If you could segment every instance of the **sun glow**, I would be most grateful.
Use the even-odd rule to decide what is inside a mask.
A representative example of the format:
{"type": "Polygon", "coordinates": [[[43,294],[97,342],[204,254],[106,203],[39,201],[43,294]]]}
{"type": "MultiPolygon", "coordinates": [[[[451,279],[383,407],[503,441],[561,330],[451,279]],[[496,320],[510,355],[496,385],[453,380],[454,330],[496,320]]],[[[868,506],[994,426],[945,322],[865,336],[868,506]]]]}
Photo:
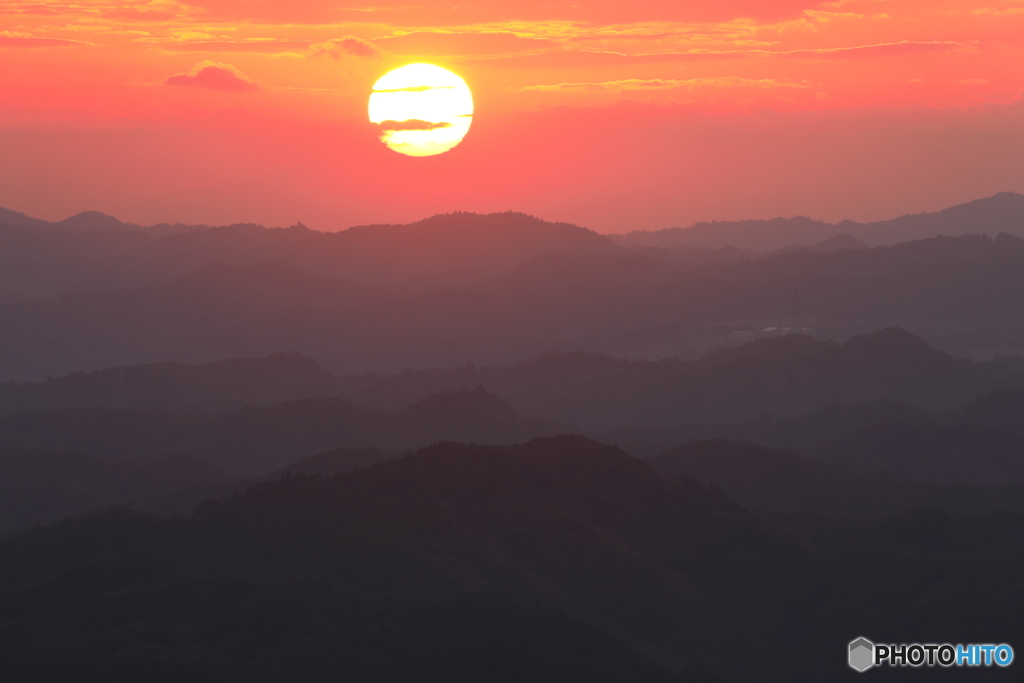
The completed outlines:
{"type": "Polygon", "coordinates": [[[436,155],[449,151],[460,143],[470,128],[473,112],[473,101],[471,92],[464,80],[448,70],[430,64],[416,63],[391,71],[376,82],[368,104],[370,122],[379,125],[381,140],[391,149],[402,154],[419,157],[436,155]]]}

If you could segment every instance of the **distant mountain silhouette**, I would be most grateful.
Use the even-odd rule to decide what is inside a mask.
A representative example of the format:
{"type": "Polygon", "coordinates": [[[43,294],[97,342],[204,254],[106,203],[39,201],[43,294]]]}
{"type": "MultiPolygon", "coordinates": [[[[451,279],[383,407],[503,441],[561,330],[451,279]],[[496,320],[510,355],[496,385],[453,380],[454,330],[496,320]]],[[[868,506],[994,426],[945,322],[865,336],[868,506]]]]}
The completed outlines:
{"type": "Polygon", "coordinates": [[[735,221],[698,222],[687,228],[677,227],[654,231],[637,231],[619,235],[608,234],[608,238],[625,247],[659,247],[668,248],[681,247],[717,249],[730,246],[762,253],[800,244],[817,244],[841,231],[831,224],[801,216],[782,218],[735,221]]]}
{"type": "Polygon", "coordinates": [[[769,252],[772,255],[797,251],[822,252],[833,252],[843,250],[859,250],[869,248],[866,243],[849,234],[841,233],[815,244],[807,245],[802,245],[798,244],[785,247],[769,252]]]}
{"type": "Polygon", "coordinates": [[[252,477],[278,470],[302,457],[340,447],[418,448],[442,440],[476,441],[494,444],[513,443],[563,430],[542,420],[526,418],[480,387],[473,391],[449,391],[420,401],[401,412],[367,408],[339,398],[308,398],[265,407],[248,406],[238,411],[199,415],[181,415],[154,411],[83,408],[22,412],[0,420],[0,448],[25,449],[75,450],[115,460],[146,465],[168,456],[187,455],[238,477],[252,477]]]}
{"type": "Polygon", "coordinates": [[[157,281],[153,277],[170,278],[209,263],[252,264],[273,259],[285,259],[303,268],[334,277],[354,278],[377,283],[395,283],[432,274],[466,270],[489,274],[502,272],[534,257],[549,253],[589,254],[614,252],[619,248],[610,240],[589,230],[563,223],[551,223],[516,212],[482,215],[467,213],[444,214],[406,225],[358,226],[332,233],[314,231],[299,225],[284,229],[266,229],[260,226],[240,225],[187,232],[151,242],[123,264],[119,272],[108,276],[108,281],[157,281]]]}
{"type": "Polygon", "coordinates": [[[902,329],[888,329],[852,337],[842,344],[796,335],[764,339],[740,347],[720,350],[697,360],[628,361],[597,354],[553,352],[511,365],[405,372],[390,376],[360,375],[338,377],[339,395],[364,404],[392,408],[402,407],[430,393],[482,384],[524,412],[557,423],[576,425],[591,432],[623,427],[646,428],[696,421],[743,421],[760,419],[765,413],[775,416],[796,415],[827,406],[883,399],[910,401],[935,410],[959,408],[980,394],[1002,387],[1024,389],[1024,360],[1010,359],[973,363],[956,360],[902,329]]]}
{"type": "Polygon", "coordinates": [[[909,329],[948,351],[965,355],[995,344],[1024,349],[1024,324],[1017,314],[1024,306],[1024,240],[1004,234],[992,239],[983,236],[943,237],[889,247],[830,253],[793,252],[759,260],[686,265],[632,252],[541,256],[498,276],[463,286],[401,292],[327,276],[280,261],[253,265],[212,265],[157,287],[74,295],[54,301],[0,305],[0,378],[23,380],[112,366],[172,361],[199,363],[229,357],[262,356],[285,349],[312,356],[333,372],[387,372],[474,363],[507,363],[552,350],[581,350],[615,355],[653,357],[703,355],[732,330],[790,327],[799,313],[802,325],[829,339],[891,326],[909,329]]]}
{"type": "Polygon", "coordinates": [[[248,404],[269,405],[297,399],[335,396],[341,393],[337,378],[309,357],[294,353],[277,353],[261,358],[230,359],[198,365],[171,362],[75,373],[36,384],[0,383],[0,415],[27,409],[42,410],[65,408],[139,408],[188,413],[236,410],[248,404]]]}
{"type": "Polygon", "coordinates": [[[923,239],[939,235],[955,236],[969,234],[987,234],[993,237],[1002,232],[1024,238],[1024,195],[1013,192],[1001,192],[990,197],[961,204],[933,213],[910,214],[884,221],[860,224],[849,221],[840,222],[837,227],[862,239],[871,245],[892,244],[899,242],[923,239]]]}
{"type": "Polygon", "coordinates": [[[132,231],[141,230],[140,226],[123,222],[113,217],[97,211],[85,211],[71,217],[49,224],[54,228],[75,231],[100,231],[107,230],[111,231],[126,230],[132,231]]]}
{"type": "Polygon", "coordinates": [[[282,259],[323,275],[393,285],[412,280],[424,281],[449,273],[492,275],[502,273],[540,256],[555,253],[574,255],[615,253],[619,246],[667,249],[673,263],[694,264],[753,259],[760,253],[787,251],[833,251],[883,245],[947,235],[1008,233],[1024,237],[1024,197],[1013,193],[1003,193],[934,213],[864,224],[847,221],[834,225],[801,217],[732,222],[699,223],[691,227],[605,236],[566,223],[552,223],[514,212],[485,215],[459,213],[440,215],[406,225],[368,225],[330,233],[311,230],[299,223],[288,228],[267,228],[252,224],[221,226],[170,224],[142,227],[90,210],[56,223],[41,221],[10,210],[0,210],[0,254],[14,269],[0,274],[0,294],[10,299],[50,297],[77,291],[156,285],[211,264],[249,265],[282,259]]]}
{"type": "Polygon", "coordinates": [[[212,264],[251,265],[283,259],[321,275],[391,284],[453,272],[498,274],[539,255],[551,253],[581,254],[612,253],[620,249],[614,242],[590,230],[565,223],[553,223],[515,212],[484,215],[461,213],[438,215],[412,224],[359,226],[332,233],[310,230],[300,223],[287,228],[267,228],[249,223],[218,227],[169,225],[140,228],[97,212],[87,212],[41,228],[39,222],[11,211],[0,216],[12,219],[5,230],[0,226],[0,245],[5,248],[4,258],[12,264],[32,264],[34,271],[0,276],[0,286],[27,297],[50,296],[74,291],[155,285],[212,264]]]}
{"type": "Polygon", "coordinates": [[[44,229],[50,226],[49,222],[43,220],[30,217],[23,213],[4,208],[0,208],[0,224],[16,227],[40,229],[44,229]]]}
{"type": "Polygon", "coordinates": [[[519,214],[447,214],[409,225],[361,226],[337,233],[255,226],[134,226],[93,211],[54,224],[0,210],[0,680],[319,682],[339,678],[376,683],[415,681],[722,683],[756,680],[818,683],[852,677],[841,651],[856,633],[891,642],[1016,642],[1022,637],[1020,571],[1024,558],[1024,239],[1024,196],[1006,193],[934,214],[836,227],[802,218],[724,224],[613,238],[519,214]]]}
{"type": "Polygon", "coordinates": [[[47,228],[43,229],[0,221],[0,285],[0,290],[6,290],[10,299],[54,297],[87,288],[105,273],[133,255],[140,247],[153,238],[141,232],[119,231],[91,231],[77,232],[47,228]]]}
{"type": "MultiPolygon", "coordinates": [[[[611,431],[602,438],[616,441],[637,452],[657,455],[658,448],[669,453],[680,442],[725,440],[746,442],[751,453],[765,448],[795,451],[816,477],[828,475],[823,490],[860,480],[863,490],[869,481],[879,484],[889,482],[877,490],[874,501],[895,509],[892,505],[910,494],[898,494],[899,484],[910,482],[940,486],[961,485],[997,486],[1016,485],[1024,494],[1024,427],[1024,391],[998,389],[950,410],[928,410],[906,401],[882,400],[832,405],[798,415],[728,423],[690,422],[659,428],[611,431]]],[[[729,466],[731,451],[717,464],[731,469],[741,477],[729,480],[749,489],[743,477],[778,493],[779,487],[769,481],[757,483],[755,474],[759,471],[752,461],[745,465],[729,466]]],[[[723,470],[694,461],[686,472],[703,479],[706,473],[723,474],[723,470]]],[[[969,504],[978,507],[979,502],[966,495],[961,501],[945,500],[940,504],[935,496],[928,505],[969,504]]],[[[807,495],[790,496],[790,503],[797,507],[807,504],[807,495]]],[[[807,471],[797,477],[795,470],[783,472],[806,483],[807,471]]],[[[739,499],[749,504],[752,499],[740,494],[739,499]]],[[[913,495],[927,493],[918,486],[913,495]]],[[[772,464],[774,456],[762,460],[772,464]]],[[[862,489],[855,496],[865,496],[862,489]]]]}
{"type": "Polygon", "coordinates": [[[799,415],[834,405],[884,400],[908,401],[933,411],[960,408],[979,395],[1001,388],[1024,390],[1024,360],[1013,358],[981,362],[958,361],[902,329],[887,329],[853,337],[841,344],[800,335],[767,338],[740,347],[723,349],[696,360],[629,361],[598,354],[551,352],[515,364],[407,371],[391,375],[363,374],[336,376],[304,355],[284,354],[195,365],[165,363],[73,374],[40,383],[0,383],[0,414],[64,408],[127,408],[179,413],[237,411],[246,405],[269,406],[298,399],[335,397],[389,411],[408,411],[408,429],[417,421],[454,430],[466,439],[476,438],[453,420],[468,420],[475,425],[516,425],[515,408],[553,424],[573,425],[595,435],[618,429],[653,429],[695,422],[734,422],[799,415]]]}
{"type": "Polygon", "coordinates": [[[86,232],[139,232],[159,236],[209,227],[204,225],[166,224],[144,227],[131,223],[122,222],[116,218],[98,211],[84,211],[65,219],[52,222],[30,217],[20,212],[0,208],[0,223],[21,228],[28,228],[34,231],[51,231],[61,233],[86,232]]]}
{"type": "Polygon", "coordinates": [[[1011,192],[1002,192],[990,197],[951,207],[938,212],[903,216],[890,220],[862,223],[846,220],[834,225],[800,216],[787,219],[699,222],[687,228],[673,228],[657,231],[638,231],[609,237],[625,247],[676,247],[681,246],[715,248],[730,246],[764,252],[774,251],[795,245],[821,244],[842,233],[872,246],[888,245],[940,236],[957,236],[969,234],[987,234],[993,237],[1002,232],[1024,237],[1024,195],[1011,192]]]}

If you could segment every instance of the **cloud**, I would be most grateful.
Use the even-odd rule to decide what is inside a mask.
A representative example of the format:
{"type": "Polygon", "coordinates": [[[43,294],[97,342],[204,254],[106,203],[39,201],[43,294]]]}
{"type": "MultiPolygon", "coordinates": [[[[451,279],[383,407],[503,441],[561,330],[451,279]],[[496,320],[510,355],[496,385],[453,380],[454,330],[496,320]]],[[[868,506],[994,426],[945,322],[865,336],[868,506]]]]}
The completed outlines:
{"type": "Polygon", "coordinates": [[[386,46],[392,53],[406,55],[454,56],[515,54],[554,46],[555,42],[546,38],[526,37],[507,31],[479,30],[475,27],[471,32],[464,29],[439,31],[416,31],[378,38],[378,42],[386,46]]]}
{"type": "Polygon", "coordinates": [[[198,63],[188,74],[178,74],[168,77],[165,81],[165,85],[198,87],[223,91],[249,91],[259,89],[259,85],[245,77],[234,65],[216,63],[208,60],[198,63]]]}
{"type": "Polygon", "coordinates": [[[354,36],[347,36],[340,38],[332,39],[310,45],[308,49],[308,55],[312,57],[325,56],[340,59],[347,57],[368,58],[376,58],[382,55],[383,51],[373,43],[364,39],[354,36]]]}
{"type": "Polygon", "coordinates": [[[648,0],[644,2],[629,2],[625,0],[607,0],[584,3],[553,2],[549,0],[490,0],[483,2],[455,3],[450,0],[366,0],[350,1],[328,0],[264,1],[246,0],[188,0],[187,5],[195,8],[211,19],[248,20],[259,24],[330,25],[381,17],[380,23],[401,24],[414,27],[450,26],[453,22],[471,24],[506,20],[510,17],[541,22],[563,20],[602,25],[632,21],[725,21],[739,17],[760,21],[773,21],[799,15],[803,9],[817,7],[821,0],[717,0],[713,2],[680,2],[676,0],[648,0]]]}
{"type": "Polygon", "coordinates": [[[31,48],[54,47],[63,47],[85,45],[92,45],[92,43],[76,40],[38,37],[23,33],[8,31],[0,31],[0,47],[27,47],[31,48]]]}
{"type": "Polygon", "coordinates": [[[454,86],[419,85],[421,86],[409,86],[401,88],[389,89],[374,89],[373,93],[386,93],[409,92],[426,92],[431,90],[454,89],[454,86]]]}
{"type": "Polygon", "coordinates": [[[416,119],[411,119],[402,121],[387,120],[376,124],[382,131],[411,131],[415,130],[422,131],[428,131],[441,129],[451,127],[453,123],[447,122],[432,122],[416,119]]]}
{"type": "Polygon", "coordinates": [[[963,44],[953,41],[905,41],[847,47],[806,49],[794,50],[772,53],[765,53],[793,57],[861,57],[896,56],[914,53],[943,51],[965,46],[963,44]]]}
{"type": "Polygon", "coordinates": [[[664,90],[682,88],[707,87],[747,87],[770,88],[809,88],[811,84],[771,79],[752,79],[737,77],[722,77],[718,78],[699,78],[682,80],[670,79],[633,79],[599,82],[565,83],[522,87],[519,91],[532,92],[613,92],[644,90],[664,90]]]}
{"type": "Polygon", "coordinates": [[[228,53],[258,53],[277,54],[300,53],[308,49],[309,43],[303,41],[257,40],[232,41],[226,40],[170,41],[142,39],[137,41],[141,43],[158,44],[164,51],[183,52],[190,52],[194,51],[228,53]]]}
{"type": "Polygon", "coordinates": [[[544,52],[536,54],[488,59],[488,63],[501,68],[579,68],[606,65],[619,65],[653,63],[672,63],[698,61],[785,58],[816,58],[825,59],[891,57],[913,54],[946,51],[970,46],[954,41],[900,41],[896,42],[829,48],[808,48],[791,50],[743,49],[718,50],[696,49],[684,52],[672,51],[653,53],[630,54],[606,50],[565,50],[544,52]]]}
{"type": "Polygon", "coordinates": [[[1013,7],[1004,9],[990,8],[977,9],[972,12],[978,15],[1001,16],[1016,15],[1024,14],[1024,7],[1013,7]]]}
{"type": "Polygon", "coordinates": [[[86,18],[91,21],[99,19],[108,19],[134,21],[167,21],[193,14],[194,10],[182,3],[175,0],[127,0],[103,2],[81,2],[59,3],[48,0],[44,2],[6,2],[0,5],[0,14],[35,16],[77,18],[86,18]]]}

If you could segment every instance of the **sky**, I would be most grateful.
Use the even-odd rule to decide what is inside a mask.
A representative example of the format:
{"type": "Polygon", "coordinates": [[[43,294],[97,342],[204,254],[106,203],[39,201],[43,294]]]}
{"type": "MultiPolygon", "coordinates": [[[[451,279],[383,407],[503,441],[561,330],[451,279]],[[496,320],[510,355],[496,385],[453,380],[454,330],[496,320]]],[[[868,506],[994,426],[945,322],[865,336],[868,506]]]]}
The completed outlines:
{"type": "Polygon", "coordinates": [[[578,5],[526,0],[463,3],[406,0],[151,0],[4,1],[0,11],[0,205],[51,221],[93,209],[136,223],[256,223],[335,230],[357,224],[414,221],[440,212],[514,210],[610,232],[685,226],[697,221],[804,215],[823,220],[874,220],[938,209],[1003,191],[1024,192],[1024,0],[718,0],[589,0],[578,5]],[[366,114],[373,82],[393,69],[416,61],[440,65],[463,77],[473,92],[475,112],[469,134],[454,150],[432,157],[408,157],[387,149],[366,114]]]}

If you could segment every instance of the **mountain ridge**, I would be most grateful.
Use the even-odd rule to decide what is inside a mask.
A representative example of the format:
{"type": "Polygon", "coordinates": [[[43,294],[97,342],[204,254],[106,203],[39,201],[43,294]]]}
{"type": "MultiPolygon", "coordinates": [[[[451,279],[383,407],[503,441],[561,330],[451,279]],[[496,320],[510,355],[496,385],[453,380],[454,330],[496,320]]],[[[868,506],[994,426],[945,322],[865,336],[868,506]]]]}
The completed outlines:
{"type": "Polygon", "coordinates": [[[811,328],[818,337],[837,339],[886,327],[906,328],[948,352],[964,356],[994,344],[1024,350],[1024,328],[1017,313],[1024,304],[1024,240],[1004,233],[993,239],[986,236],[939,237],[887,247],[829,252],[796,251],[759,259],[696,264],[677,263],[631,249],[577,253],[543,253],[501,274],[457,280],[451,285],[394,288],[325,274],[279,259],[253,263],[208,264],[159,284],[69,295],[55,300],[13,302],[0,306],[0,324],[9,332],[0,338],[0,379],[27,380],[97,368],[166,361],[205,362],[221,358],[262,356],[285,349],[312,356],[334,373],[386,372],[477,363],[508,363],[550,351],[587,351],[623,357],[697,357],[730,340],[730,334],[771,335],[796,327],[811,328]]]}
{"type": "MultiPolygon", "coordinates": [[[[850,338],[842,344],[799,335],[767,338],[739,347],[721,349],[693,362],[677,359],[634,361],[587,352],[552,352],[507,365],[440,368],[383,375],[374,373],[336,376],[309,357],[293,353],[192,365],[178,363],[154,364],[76,374],[40,383],[0,384],[0,423],[5,429],[30,415],[45,416],[51,411],[67,410],[109,421],[104,411],[165,415],[168,423],[201,424],[217,415],[271,415],[300,400],[359,406],[369,417],[403,412],[408,433],[482,434],[509,434],[505,426],[519,424],[525,430],[540,433],[552,425],[571,425],[588,433],[632,443],[663,433],[656,441],[696,423],[760,424],[766,417],[776,426],[789,417],[828,407],[878,401],[911,402],[927,410],[939,411],[959,408],[978,396],[997,390],[1024,390],[1024,360],[1017,358],[975,362],[957,360],[904,330],[888,329],[850,338]],[[542,422],[519,421],[517,410],[542,422]]],[[[338,444],[322,443],[311,448],[326,448],[341,444],[385,446],[366,439],[354,443],[346,432],[338,444]]],[[[66,442],[11,442],[11,446],[70,447],[66,442]]]]}
{"type": "Polygon", "coordinates": [[[6,214],[22,225],[0,224],[0,261],[9,267],[0,271],[0,288],[27,298],[48,298],[78,291],[94,291],[155,285],[183,276],[199,268],[216,264],[242,266],[283,259],[324,276],[357,279],[376,284],[398,285],[406,281],[464,271],[493,276],[547,253],[587,254],[616,252],[622,248],[598,233],[569,223],[551,222],[516,212],[488,214],[460,213],[440,214],[410,224],[364,225],[334,232],[313,231],[300,223],[281,229],[246,223],[221,226],[176,226],[160,233],[122,223],[98,212],[87,212],[41,229],[30,225],[33,219],[9,211],[0,213],[0,223],[6,214]],[[63,228],[74,224],[84,229],[63,228]]]}
{"type": "Polygon", "coordinates": [[[767,252],[799,245],[812,246],[844,233],[871,246],[880,246],[944,235],[951,236],[982,233],[994,236],[1002,231],[1024,238],[1024,195],[1013,192],[1001,192],[994,195],[928,213],[908,214],[891,219],[864,223],[846,220],[834,224],[805,217],[698,222],[688,227],[676,227],[652,231],[637,231],[608,236],[623,246],[634,247],[648,246],[668,248],[686,246],[702,248],[718,248],[729,246],[767,252]]]}

